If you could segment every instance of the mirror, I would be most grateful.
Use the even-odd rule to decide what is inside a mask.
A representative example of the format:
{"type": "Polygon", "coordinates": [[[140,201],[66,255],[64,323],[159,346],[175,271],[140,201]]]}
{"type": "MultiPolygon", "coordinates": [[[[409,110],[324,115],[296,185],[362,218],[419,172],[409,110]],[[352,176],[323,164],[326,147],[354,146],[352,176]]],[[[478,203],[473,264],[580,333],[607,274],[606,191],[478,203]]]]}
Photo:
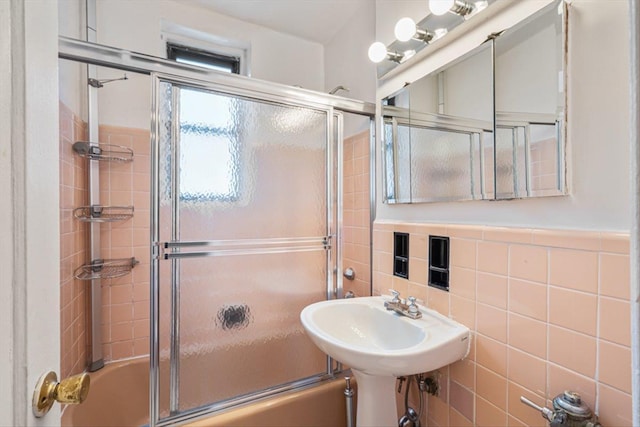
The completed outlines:
{"type": "Polygon", "coordinates": [[[564,90],[563,86],[564,42],[563,12],[565,3],[559,1],[503,33],[491,35],[485,43],[456,60],[408,85],[382,101],[385,200],[389,203],[409,203],[522,198],[564,194],[564,90]]]}
{"type": "Polygon", "coordinates": [[[404,88],[383,101],[382,109],[383,123],[383,156],[385,180],[385,200],[391,203],[411,203],[411,180],[410,133],[410,94],[408,88],[404,88]]]}
{"type": "Polygon", "coordinates": [[[497,199],[559,195],[564,194],[564,161],[563,126],[564,122],[563,29],[564,2],[559,2],[551,5],[524,21],[506,31],[494,40],[495,58],[496,152],[497,199]]]}
{"type": "Polygon", "coordinates": [[[387,201],[391,203],[411,203],[483,199],[486,191],[483,187],[483,158],[487,149],[493,146],[492,56],[490,43],[485,43],[457,60],[409,85],[383,102],[384,139],[385,147],[387,201]]]}

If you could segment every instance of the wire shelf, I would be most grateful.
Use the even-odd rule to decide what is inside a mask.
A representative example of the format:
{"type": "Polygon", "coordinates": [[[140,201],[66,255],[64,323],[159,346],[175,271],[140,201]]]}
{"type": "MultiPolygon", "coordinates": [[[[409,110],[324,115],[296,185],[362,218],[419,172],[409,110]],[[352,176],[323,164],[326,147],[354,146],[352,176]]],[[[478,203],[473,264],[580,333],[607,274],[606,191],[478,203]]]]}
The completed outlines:
{"type": "Polygon", "coordinates": [[[78,141],[73,144],[73,150],[80,156],[93,160],[120,162],[133,162],[134,153],[131,148],[112,144],[93,143],[84,141],[78,141]]]}
{"type": "Polygon", "coordinates": [[[111,222],[124,221],[133,217],[134,213],[134,206],[112,206],[92,205],[90,206],[84,206],[76,208],[73,212],[76,219],[83,222],[111,222]]]}
{"type": "Polygon", "coordinates": [[[79,280],[110,279],[120,277],[129,274],[132,270],[139,262],[133,257],[129,258],[117,259],[106,259],[108,260],[99,259],[95,260],[90,263],[77,268],[74,273],[74,277],[79,280]]]}

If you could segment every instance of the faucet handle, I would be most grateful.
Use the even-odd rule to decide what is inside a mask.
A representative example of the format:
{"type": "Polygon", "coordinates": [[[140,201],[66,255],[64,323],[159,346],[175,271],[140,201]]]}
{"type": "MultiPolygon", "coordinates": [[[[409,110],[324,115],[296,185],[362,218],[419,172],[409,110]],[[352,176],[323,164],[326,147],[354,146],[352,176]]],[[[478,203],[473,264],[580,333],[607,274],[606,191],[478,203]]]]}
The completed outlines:
{"type": "Polygon", "coordinates": [[[523,396],[521,396],[520,399],[521,402],[537,410],[541,413],[542,417],[551,422],[553,422],[556,416],[556,414],[550,409],[546,407],[542,407],[536,404],[523,396]]]}
{"type": "Polygon", "coordinates": [[[400,302],[400,292],[397,291],[392,289],[388,289],[391,294],[393,298],[392,301],[393,302],[395,303],[400,302]]]}
{"type": "Polygon", "coordinates": [[[416,313],[420,310],[419,309],[416,303],[416,297],[410,296],[406,299],[409,301],[408,310],[411,313],[416,313]]]}

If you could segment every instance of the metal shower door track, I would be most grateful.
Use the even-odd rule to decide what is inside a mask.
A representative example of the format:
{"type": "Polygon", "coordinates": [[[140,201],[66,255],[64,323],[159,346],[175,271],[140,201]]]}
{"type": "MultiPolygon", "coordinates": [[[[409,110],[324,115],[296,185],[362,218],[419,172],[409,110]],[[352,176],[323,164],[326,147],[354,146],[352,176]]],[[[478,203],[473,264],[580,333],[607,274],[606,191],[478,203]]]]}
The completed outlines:
{"type": "Polygon", "coordinates": [[[174,79],[191,79],[209,82],[237,94],[238,87],[247,93],[256,96],[288,101],[301,105],[324,107],[331,107],[337,110],[371,117],[375,117],[376,107],[374,103],[360,101],[327,94],[311,90],[220,72],[149,55],[60,36],[59,41],[59,58],[77,61],[150,75],[154,73],[174,79]]]}

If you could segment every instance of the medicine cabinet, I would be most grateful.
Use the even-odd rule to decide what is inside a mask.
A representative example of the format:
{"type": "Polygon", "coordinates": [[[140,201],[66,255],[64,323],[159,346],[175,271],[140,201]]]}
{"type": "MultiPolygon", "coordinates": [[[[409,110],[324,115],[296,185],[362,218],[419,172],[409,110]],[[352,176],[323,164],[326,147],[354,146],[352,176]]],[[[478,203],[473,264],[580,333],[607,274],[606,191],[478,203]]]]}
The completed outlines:
{"type": "Polygon", "coordinates": [[[480,46],[382,100],[382,137],[385,201],[389,203],[413,203],[470,200],[493,200],[562,195],[566,193],[565,148],[565,122],[566,4],[558,0],[510,29],[490,35],[480,46]]]}

